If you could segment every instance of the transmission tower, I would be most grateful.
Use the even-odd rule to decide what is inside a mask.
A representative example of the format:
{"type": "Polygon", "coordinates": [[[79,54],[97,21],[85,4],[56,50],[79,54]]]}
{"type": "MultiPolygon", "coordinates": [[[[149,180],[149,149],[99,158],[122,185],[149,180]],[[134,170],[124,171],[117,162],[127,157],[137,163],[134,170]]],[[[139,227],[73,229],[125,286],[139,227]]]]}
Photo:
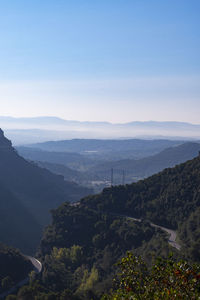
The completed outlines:
{"type": "Polygon", "coordinates": [[[113,168],[111,168],[111,188],[113,185],[113,168]]]}
{"type": "Polygon", "coordinates": [[[126,184],[125,183],[125,170],[123,170],[122,179],[122,185],[126,184]]]}

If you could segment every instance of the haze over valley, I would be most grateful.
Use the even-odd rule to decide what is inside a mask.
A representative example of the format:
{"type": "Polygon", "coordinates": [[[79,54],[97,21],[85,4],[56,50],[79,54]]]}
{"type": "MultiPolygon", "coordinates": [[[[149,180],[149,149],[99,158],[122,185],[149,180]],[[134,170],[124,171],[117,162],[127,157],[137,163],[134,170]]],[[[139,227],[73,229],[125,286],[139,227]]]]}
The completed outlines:
{"type": "MultiPolygon", "coordinates": [[[[33,254],[38,246],[37,255],[44,266],[38,277],[41,287],[35,290],[36,295],[41,295],[41,291],[47,295],[53,291],[49,287],[51,280],[58,282],[53,290],[54,295],[63,294],[66,285],[72,289],[66,295],[75,295],[80,298],[88,299],[88,293],[93,293],[99,297],[111,286],[110,279],[113,273],[113,263],[123,255],[128,250],[132,250],[143,257],[148,262],[152,260],[151,251],[157,255],[165,257],[172,251],[176,257],[189,259],[198,262],[200,257],[199,248],[199,203],[197,190],[199,189],[199,159],[200,143],[166,140],[70,140],[31,145],[31,147],[18,147],[16,152],[11,143],[0,130],[0,185],[1,207],[0,240],[5,244],[0,244],[0,252],[10,271],[1,270],[2,282],[1,295],[10,294],[7,288],[18,282],[33,269],[33,264],[12,246],[19,248],[24,253],[33,254]],[[80,271],[88,274],[87,280],[94,276],[93,288],[81,290],[77,275],[80,271]],[[140,153],[145,144],[146,151],[138,159],[128,158],[132,148],[134,155],[140,153]],[[12,271],[16,261],[24,271],[13,276],[12,271]],[[104,149],[101,154],[82,154],[85,148],[95,152],[104,149]],[[137,182],[127,185],[120,171],[126,169],[126,181],[131,182],[137,182]],[[113,179],[109,180],[107,172],[110,168],[114,170],[113,179]],[[168,167],[163,171],[144,180],[140,180],[162,170],[168,167]],[[173,241],[167,237],[166,232],[171,232],[173,241]],[[93,190],[88,187],[93,187],[99,194],[93,195],[93,190]],[[102,184],[91,185],[96,181],[102,184]],[[179,243],[175,240],[178,233],[179,243]],[[119,150],[115,143],[120,143],[119,150]],[[124,159],[116,160],[121,155],[124,159]],[[50,220],[49,209],[53,218],[50,220]],[[8,253],[13,258],[8,260],[8,253]],[[23,155],[27,160],[23,159],[19,154],[23,155]],[[57,152],[52,151],[54,146],[57,152]],[[113,153],[114,158],[109,160],[113,153]],[[10,279],[5,279],[8,274],[10,279]],[[189,224],[193,224],[193,230],[189,224]],[[46,224],[50,225],[44,229],[46,224]]],[[[25,289],[21,288],[17,295],[32,293],[30,284],[25,289]]],[[[23,284],[28,283],[26,278],[23,284]]]]}
{"type": "Polygon", "coordinates": [[[78,0],[74,1],[16,0],[12,1],[0,1],[0,34],[1,38],[0,55],[0,299],[5,300],[161,300],[200,300],[200,33],[200,0],[105,1],[78,0]]]}

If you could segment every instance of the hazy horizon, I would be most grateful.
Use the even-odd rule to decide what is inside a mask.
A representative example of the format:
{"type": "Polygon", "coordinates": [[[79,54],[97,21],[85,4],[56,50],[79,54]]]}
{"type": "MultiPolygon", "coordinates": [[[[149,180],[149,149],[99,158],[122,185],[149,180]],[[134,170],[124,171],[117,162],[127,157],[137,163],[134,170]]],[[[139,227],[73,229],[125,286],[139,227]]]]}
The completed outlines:
{"type": "Polygon", "coordinates": [[[42,142],[52,140],[79,139],[128,139],[132,138],[147,139],[184,139],[188,140],[193,139],[200,139],[200,124],[194,124],[182,122],[161,122],[151,121],[147,122],[133,121],[129,123],[90,122],[92,121],[81,122],[77,120],[66,120],[55,117],[48,117],[48,116],[32,118],[20,118],[4,117],[0,116],[0,127],[4,130],[7,137],[12,140],[14,145],[42,142]]]}
{"type": "Polygon", "coordinates": [[[89,123],[107,123],[113,125],[120,125],[132,123],[151,123],[149,122],[156,123],[183,123],[193,125],[200,125],[200,121],[197,123],[187,122],[183,121],[171,120],[155,120],[151,119],[143,120],[131,120],[124,122],[112,122],[104,120],[97,121],[95,120],[86,120],[70,119],[66,119],[62,117],[55,115],[44,115],[22,116],[4,115],[0,115],[0,119],[3,118],[9,118],[17,121],[23,120],[50,119],[56,119],[64,121],[72,122],[89,123]]]}

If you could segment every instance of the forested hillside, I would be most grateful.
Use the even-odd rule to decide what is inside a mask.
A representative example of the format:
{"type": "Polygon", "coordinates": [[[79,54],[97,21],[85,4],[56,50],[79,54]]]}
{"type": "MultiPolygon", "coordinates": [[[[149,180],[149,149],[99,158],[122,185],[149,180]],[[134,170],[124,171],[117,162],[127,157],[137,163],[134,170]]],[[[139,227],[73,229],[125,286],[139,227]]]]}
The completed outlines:
{"type": "Polygon", "coordinates": [[[39,283],[35,282],[35,288],[29,286],[20,290],[18,296],[34,295],[38,297],[43,295],[54,296],[56,300],[66,297],[70,299],[99,299],[101,295],[110,289],[112,285],[111,279],[115,272],[115,264],[128,250],[132,250],[134,254],[141,255],[150,267],[153,256],[167,257],[170,252],[174,252],[174,259],[184,258],[191,262],[200,262],[199,244],[200,238],[199,218],[200,200],[199,196],[200,184],[200,156],[192,160],[171,169],[167,169],[158,174],[130,185],[120,186],[104,189],[102,193],[84,198],[79,203],[72,205],[66,202],[52,212],[52,224],[45,229],[38,254],[43,263],[43,271],[39,279],[39,283]],[[166,233],[162,230],[152,226],[150,222],[179,231],[178,235],[181,251],[170,246],[166,233]],[[141,218],[141,222],[127,217],[141,218]]]}
{"type": "Polygon", "coordinates": [[[127,250],[134,250],[135,253],[142,254],[150,262],[152,258],[152,254],[167,256],[170,251],[166,235],[161,231],[154,228],[145,222],[137,222],[124,218],[101,212],[96,211],[85,207],[72,206],[66,203],[61,206],[52,212],[53,216],[53,222],[46,230],[42,239],[39,254],[43,262],[43,271],[40,282],[42,286],[49,289],[49,293],[54,293],[58,298],[65,293],[65,296],[72,297],[69,299],[99,299],[101,295],[111,287],[112,283],[111,279],[115,271],[115,264],[121,256],[125,254],[127,250]]]}
{"type": "Polygon", "coordinates": [[[53,220],[52,225],[48,227],[43,237],[40,248],[40,254],[43,258],[45,269],[42,279],[43,284],[47,284],[56,278],[55,270],[61,267],[61,260],[67,267],[71,251],[78,251],[75,265],[70,261],[71,269],[62,270],[70,280],[60,285],[58,290],[53,292],[58,292],[68,286],[74,295],[87,299],[89,291],[97,297],[111,285],[110,279],[114,271],[113,264],[128,250],[134,250],[135,254],[140,254],[149,264],[152,258],[152,254],[159,255],[166,257],[169,251],[173,251],[175,258],[185,258],[193,262],[200,262],[199,246],[200,236],[199,218],[200,200],[198,192],[200,188],[200,158],[198,157],[192,160],[171,169],[167,169],[158,174],[134,184],[105,189],[102,193],[85,198],[76,206],[65,204],[53,212],[53,220]],[[164,232],[151,226],[149,221],[178,231],[181,247],[181,252],[169,246],[164,232]],[[130,216],[143,219],[141,223],[125,217],[130,216]],[[77,274],[78,270],[82,270],[79,280],[75,280],[73,274],[77,274]],[[84,277],[84,282],[80,279],[84,277]]]}
{"type": "Polygon", "coordinates": [[[163,171],[146,179],[130,185],[113,187],[110,189],[105,189],[101,194],[86,198],[80,204],[99,211],[113,212],[132,216],[149,220],[157,224],[176,229],[183,240],[183,248],[186,242],[192,259],[198,261],[200,257],[199,247],[200,235],[199,220],[198,215],[200,204],[200,155],[194,159],[170,169],[171,168],[166,169],[163,171]]]}

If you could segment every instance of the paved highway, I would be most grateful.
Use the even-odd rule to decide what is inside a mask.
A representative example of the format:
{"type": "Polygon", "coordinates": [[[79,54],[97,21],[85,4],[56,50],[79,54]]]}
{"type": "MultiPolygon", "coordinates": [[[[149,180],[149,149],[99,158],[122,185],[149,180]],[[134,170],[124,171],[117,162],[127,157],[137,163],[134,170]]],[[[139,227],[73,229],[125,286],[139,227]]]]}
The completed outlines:
{"type": "MultiPolygon", "coordinates": [[[[10,290],[6,291],[5,292],[0,294],[0,298],[2,299],[9,295],[10,294],[14,293],[19,287],[21,287],[29,282],[29,277],[27,276],[28,277],[19,282],[13,287],[10,290]]],[[[29,260],[30,260],[34,268],[34,270],[36,273],[40,273],[42,270],[42,265],[40,261],[33,257],[24,255],[24,257],[25,257],[29,260]]]]}
{"type": "Polygon", "coordinates": [[[173,247],[177,249],[178,250],[182,249],[181,248],[180,243],[179,245],[176,241],[177,235],[176,231],[166,228],[162,226],[157,225],[153,223],[150,223],[152,227],[158,228],[168,233],[169,235],[168,243],[173,247]]]}
{"type": "MultiPolygon", "coordinates": [[[[168,242],[170,245],[178,250],[182,249],[181,248],[180,243],[179,245],[176,241],[177,235],[176,231],[173,230],[153,223],[150,223],[151,226],[157,228],[158,228],[166,232],[169,236],[168,242]]],[[[139,222],[141,222],[141,219],[123,215],[119,215],[117,216],[126,217],[128,219],[139,222]]],[[[118,214],[114,214],[112,215],[116,215],[118,214]]]]}
{"type": "Polygon", "coordinates": [[[42,263],[40,261],[33,257],[29,256],[24,256],[31,261],[32,265],[33,265],[36,272],[39,273],[42,271],[42,263]]]}

